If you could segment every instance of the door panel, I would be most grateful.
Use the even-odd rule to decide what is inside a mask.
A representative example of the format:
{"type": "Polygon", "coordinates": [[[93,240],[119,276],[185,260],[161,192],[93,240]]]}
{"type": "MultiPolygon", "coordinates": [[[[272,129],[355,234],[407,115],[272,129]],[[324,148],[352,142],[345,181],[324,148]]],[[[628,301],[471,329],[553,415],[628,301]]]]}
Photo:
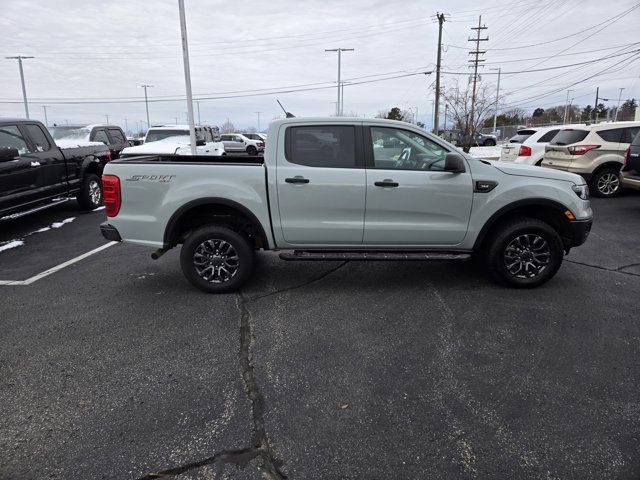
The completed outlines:
{"type": "Polygon", "coordinates": [[[16,147],[21,155],[13,160],[0,162],[0,210],[5,210],[35,201],[39,198],[39,192],[37,184],[39,166],[32,163],[32,159],[26,157],[31,151],[22,131],[15,125],[5,125],[0,128],[0,147],[16,147]]]}
{"type": "Polygon", "coordinates": [[[284,152],[279,152],[277,159],[277,182],[278,204],[282,233],[285,241],[292,245],[361,245],[363,236],[366,180],[366,172],[361,163],[361,147],[356,148],[355,136],[356,128],[352,126],[293,126],[287,128],[284,142],[288,145],[284,152]],[[309,134],[316,138],[315,147],[310,146],[305,138],[309,134]]]}
{"type": "Polygon", "coordinates": [[[464,173],[452,173],[444,171],[444,162],[448,149],[425,135],[399,128],[370,127],[365,137],[371,159],[367,174],[365,226],[363,244],[371,246],[412,246],[419,247],[442,246],[454,246],[463,240],[467,231],[473,198],[472,177],[468,170],[464,173]]]}
{"type": "Polygon", "coordinates": [[[23,124],[21,127],[31,142],[31,148],[32,152],[25,155],[34,165],[39,163],[37,185],[41,192],[43,198],[52,197],[59,195],[63,195],[67,193],[67,178],[66,163],[64,157],[58,148],[50,142],[48,138],[39,126],[35,124],[23,124]]]}

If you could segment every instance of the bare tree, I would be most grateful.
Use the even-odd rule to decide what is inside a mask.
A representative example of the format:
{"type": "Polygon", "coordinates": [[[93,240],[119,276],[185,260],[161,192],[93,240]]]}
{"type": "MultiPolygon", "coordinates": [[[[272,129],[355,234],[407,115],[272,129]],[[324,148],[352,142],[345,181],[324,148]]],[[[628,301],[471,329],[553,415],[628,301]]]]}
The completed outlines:
{"type": "Polygon", "coordinates": [[[220,127],[221,134],[222,133],[234,133],[235,131],[235,127],[232,122],[231,123],[228,119],[227,121],[223,123],[220,127]]]}
{"type": "Polygon", "coordinates": [[[474,134],[477,133],[484,120],[492,113],[495,105],[495,91],[492,86],[482,84],[477,90],[473,118],[471,118],[472,92],[468,86],[464,89],[458,88],[460,86],[452,87],[444,91],[443,95],[444,99],[450,110],[454,128],[457,132],[458,138],[458,145],[462,146],[463,150],[468,153],[474,142],[474,134]]]}

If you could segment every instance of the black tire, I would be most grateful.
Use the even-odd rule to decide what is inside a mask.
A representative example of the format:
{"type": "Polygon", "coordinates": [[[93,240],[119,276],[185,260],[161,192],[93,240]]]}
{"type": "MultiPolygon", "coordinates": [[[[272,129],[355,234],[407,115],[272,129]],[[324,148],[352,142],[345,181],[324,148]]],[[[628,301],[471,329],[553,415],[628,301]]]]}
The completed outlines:
{"type": "Polygon", "coordinates": [[[614,168],[608,167],[595,172],[590,182],[590,192],[595,196],[603,198],[611,198],[617,195],[621,189],[621,183],[620,172],[614,168]]]}
{"type": "Polygon", "coordinates": [[[246,150],[247,154],[253,156],[257,155],[257,148],[254,146],[248,146],[246,150]]]}
{"type": "Polygon", "coordinates": [[[101,178],[97,175],[92,173],[87,173],[84,177],[82,187],[76,198],[81,208],[85,210],[93,210],[103,205],[104,204],[103,199],[101,178]]]}
{"type": "Polygon", "coordinates": [[[483,145],[486,146],[494,146],[496,145],[496,141],[492,139],[486,139],[483,145]]]}
{"type": "Polygon", "coordinates": [[[184,275],[194,286],[207,293],[223,293],[237,290],[249,277],[253,271],[254,261],[254,251],[246,237],[226,227],[213,225],[209,225],[200,228],[191,234],[184,243],[181,250],[180,261],[184,275]],[[228,272],[233,272],[229,277],[228,272]]]}
{"type": "Polygon", "coordinates": [[[499,282],[518,288],[532,288],[542,285],[553,277],[561,266],[564,252],[562,241],[559,235],[549,224],[537,219],[527,217],[512,220],[500,226],[487,241],[485,257],[488,269],[493,278],[499,282]]]}

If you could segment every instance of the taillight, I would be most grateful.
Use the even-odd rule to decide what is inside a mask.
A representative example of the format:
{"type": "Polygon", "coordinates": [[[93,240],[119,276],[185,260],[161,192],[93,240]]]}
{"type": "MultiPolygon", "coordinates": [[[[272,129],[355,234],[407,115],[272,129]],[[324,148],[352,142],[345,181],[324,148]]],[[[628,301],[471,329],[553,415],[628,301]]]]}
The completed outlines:
{"type": "Polygon", "coordinates": [[[589,151],[600,147],[600,145],[580,145],[578,146],[568,147],[568,150],[571,155],[583,155],[589,151]]]}
{"type": "Polygon", "coordinates": [[[525,145],[521,145],[519,151],[518,156],[531,156],[532,152],[531,147],[525,145]]]}
{"type": "Polygon", "coordinates": [[[623,162],[624,165],[628,165],[627,164],[629,160],[630,152],[630,146],[626,148],[625,153],[624,159],[623,162]]]}
{"type": "Polygon", "coordinates": [[[105,175],[102,176],[102,181],[103,197],[105,206],[105,210],[108,217],[115,217],[119,212],[121,205],[121,196],[120,181],[118,177],[114,175],[105,175]]]}
{"type": "Polygon", "coordinates": [[[105,155],[106,157],[107,162],[111,161],[112,159],[111,151],[109,150],[107,150],[105,155]]]}

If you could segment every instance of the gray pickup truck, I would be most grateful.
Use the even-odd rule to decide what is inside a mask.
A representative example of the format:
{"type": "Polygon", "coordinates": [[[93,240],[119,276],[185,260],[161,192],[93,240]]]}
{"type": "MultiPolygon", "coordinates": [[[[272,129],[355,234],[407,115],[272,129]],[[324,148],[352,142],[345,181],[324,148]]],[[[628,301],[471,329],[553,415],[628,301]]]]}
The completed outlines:
{"type": "Polygon", "coordinates": [[[379,119],[289,118],[270,123],[265,157],[246,157],[152,156],[111,161],[104,170],[103,184],[107,221],[100,226],[105,239],[135,243],[158,249],[151,255],[155,259],[174,246],[182,243],[181,266],[188,281],[206,292],[226,292],[239,288],[252,272],[255,250],[281,250],[282,260],[308,261],[333,260],[455,260],[469,258],[473,253],[483,259],[496,280],[518,287],[536,287],[553,277],[562,263],[563,255],[586,240],[592,224],[592,212],[584,179],[578,175],[549,169],[479,160],[466,155],[445,141],[407,123],[379,119]]]}

